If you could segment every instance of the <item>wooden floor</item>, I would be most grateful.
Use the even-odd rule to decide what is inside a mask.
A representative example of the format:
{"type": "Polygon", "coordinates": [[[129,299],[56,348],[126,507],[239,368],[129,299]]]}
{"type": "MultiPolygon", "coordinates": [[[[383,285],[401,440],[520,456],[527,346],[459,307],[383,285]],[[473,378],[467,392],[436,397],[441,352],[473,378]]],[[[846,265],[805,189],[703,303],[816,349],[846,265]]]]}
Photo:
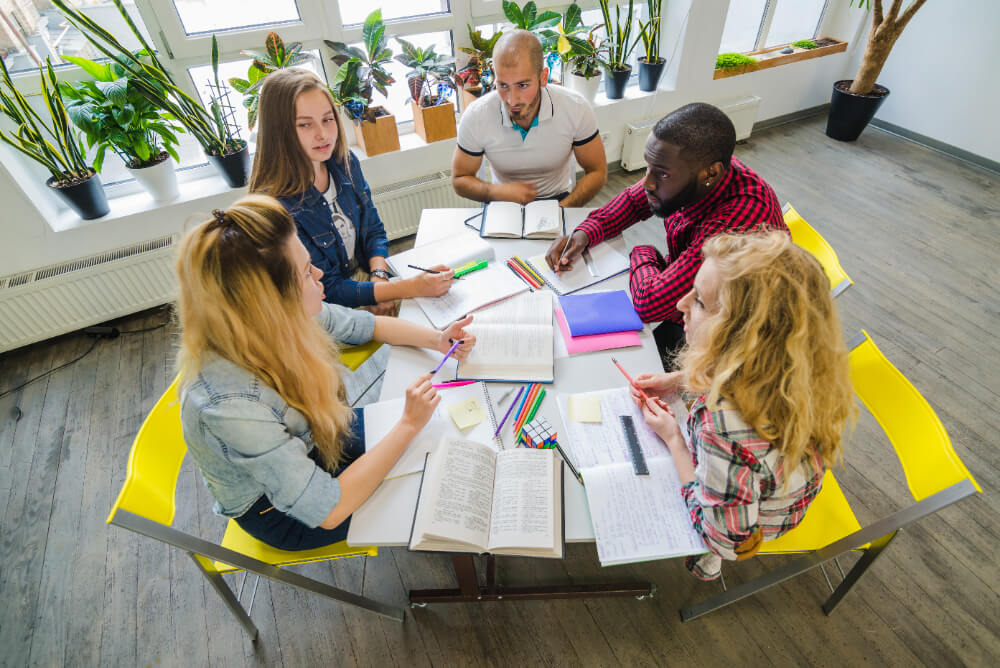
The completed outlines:
{"type": "MultiPolygon", "coordinates": [[[[593,545],[570,545],[566,561],[508,559],[499,568],[507,582],[648,578],[659,588],[654,600],[498,603],[480,606],[443,605],[410,611],[404,624],[385,621],[292,589],[262,582],[252,614],[262,636],[254,647],[183,553],[103,523],[123,478],[129,446],[146,412],[171,380],[176,340],[172,325],[101,342],[83,359],[0,400],[0,665],[144,666],[312,665],[832,665],[994,665],[1000,653],[999,485],[1000,481],[1000,295],[1000,178],[872,128],[854,145],[826,139],[821,118],[813,118],[760,132],[737,149],[738,156],[759,172],[829,240],[856,285],[838,299],[847,333],[863,328],[935,407],[962,458],[986,491],[904,532],[829,619],[819,611],[827,590],[818,571],[692,623],[680,624],[677,609],[718,591],[719,585],[696,582],[677,560],[601,569],[593,545]]],[[[400,606],[409,588],[450,586],[452,573],[445,557],[385,548],[377,558],[303,567],[301,572],[400,606]]],[[[863,524],[910,502],[901,469],[870,416],[862,417],[838,476],[863,524]]],[[[0,393],[82,354],[93,340],[71,335],[0,356],[0,393]]],[[[180,477],[178,526],[217,540],[225,523],[212,515],[210,497],[189,462],[180,477]]],[[[746,580],[784,559],[760,558],[725,569],[729,583],[746,580]]],[[[154,327],[169,315],[151,311],[116,323],[122,330],[154,327]]],[[[652,220],[629,231],[628,238],[663,244],[662,229],[652,220]]],[[[640,175],[618,173],[601,194],[601,203],[640,175]]]]}

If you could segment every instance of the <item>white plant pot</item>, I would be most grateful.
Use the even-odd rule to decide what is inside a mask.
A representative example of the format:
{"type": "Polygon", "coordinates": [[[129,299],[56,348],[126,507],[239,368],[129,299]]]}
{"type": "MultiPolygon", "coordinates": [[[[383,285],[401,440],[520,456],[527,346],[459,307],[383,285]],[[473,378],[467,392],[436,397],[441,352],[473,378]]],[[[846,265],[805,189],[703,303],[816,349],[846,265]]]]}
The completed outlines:
{"type": "Polygon", "coordinates": [[[173,200],[179,197],[179,193],[174,162],[170,157],[156,165],[137,169],[127,168],[130,173],[157,202],[164,202],[173,200]]]}
{"type": "Polygon", "coordinates": [[[584,98],[593,104],[602,79],[600,74],[591,78],[585,78],[569,72],[567,79],[567,87],[580,93],[584,98]]]}

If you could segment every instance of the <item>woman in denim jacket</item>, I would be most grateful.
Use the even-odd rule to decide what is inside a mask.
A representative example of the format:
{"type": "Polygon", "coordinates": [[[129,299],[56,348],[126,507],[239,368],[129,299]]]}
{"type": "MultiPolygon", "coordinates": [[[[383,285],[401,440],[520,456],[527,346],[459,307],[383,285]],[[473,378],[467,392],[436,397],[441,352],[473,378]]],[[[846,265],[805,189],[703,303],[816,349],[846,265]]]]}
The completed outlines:
{"type": "Polygon", "coordinates": [[[246,532],[271,546],[288,550],[309,549],[345,540],[351,514],[371,495],[416,434],[424,427],[440,400],[426,373],[408,387],[402,418],[376,448],[365,453],[362,417],[345,403],[337,344],[360,344],[372,339],[398,345],[415,345],[446,352],[454,338],[462,342],[455,354],[460,359],[466,356],[476,340],[463,329],[471,322],[471,315],[440,332],[408,322],[324,303],[320,272],[296,234],[294,222],[276,199],[254,194],[192,229],[182,241],[177,268],[180,286],[179,311],[183,334],[179,356],[183,437],[216,502],[215,512],[235,519],[246,532]]]}
{"type": "Polygon", "coordinates": [[[299,236],[316,267],[322,272],[326,301],[350,307],[365,307],[377,315],[391,315],[395,309],[395,300],[418,296],[435,297],[443,295],[450,288],[453,272],[444,266],[433,267],[439,274],[425,273],[413,278],[390,282],[387,262],[388,240],[357,158],[349,150],[342,126],[329,91],[316,75],[305,69],[290,68],[269,74],[260,94],[258,141],[250,183],[250,192],[268,194],[278,199],[295,220],[299,236]]]}

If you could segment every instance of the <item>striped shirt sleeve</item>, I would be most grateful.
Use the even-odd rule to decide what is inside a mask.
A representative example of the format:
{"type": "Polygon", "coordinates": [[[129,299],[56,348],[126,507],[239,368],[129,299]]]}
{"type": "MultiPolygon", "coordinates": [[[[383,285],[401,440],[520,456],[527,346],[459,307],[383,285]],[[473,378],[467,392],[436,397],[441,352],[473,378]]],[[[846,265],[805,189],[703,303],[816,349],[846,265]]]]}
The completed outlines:
{"type": "Polygon", "coordinates": [[[582,231],[588,236],[589,246],[593,246],[607,239],[620,235],[624,229],[638,222],[652,217],[653,213],[646,197],[641,181],[625,189],[607,204],[591,212],[588,216],[576,229],[582,231]]]}

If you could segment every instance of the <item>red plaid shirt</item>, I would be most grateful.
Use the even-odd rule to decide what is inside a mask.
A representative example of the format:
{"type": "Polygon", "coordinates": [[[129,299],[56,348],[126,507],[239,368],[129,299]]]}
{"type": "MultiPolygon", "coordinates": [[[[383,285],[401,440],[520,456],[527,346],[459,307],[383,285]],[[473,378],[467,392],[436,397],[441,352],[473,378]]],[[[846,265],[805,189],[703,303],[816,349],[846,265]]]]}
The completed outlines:
{"type": "MultiPolygon", "coordinates": [[[[664,219],[668,255],[664,258],[652,245],[638,245],[631,251],[630,290],[635,308],[644,322],[668,320],[680,323],[683,319],[676,307],[678,302],[692,287],[694,278],[702,263],[701,247],[708,238],[721,233],[773,229],[787,230],[778,200],[772,188],[758,175],[733,157],[730,168],[707,196],[690,206],[681,209],[664,219]]],[[[653,215],[641,181],[625,190],[604,206],[593,211],[576,229],[585,232],[591,246],[616,235],[635,223],[649,218],[653,215]]]]}

